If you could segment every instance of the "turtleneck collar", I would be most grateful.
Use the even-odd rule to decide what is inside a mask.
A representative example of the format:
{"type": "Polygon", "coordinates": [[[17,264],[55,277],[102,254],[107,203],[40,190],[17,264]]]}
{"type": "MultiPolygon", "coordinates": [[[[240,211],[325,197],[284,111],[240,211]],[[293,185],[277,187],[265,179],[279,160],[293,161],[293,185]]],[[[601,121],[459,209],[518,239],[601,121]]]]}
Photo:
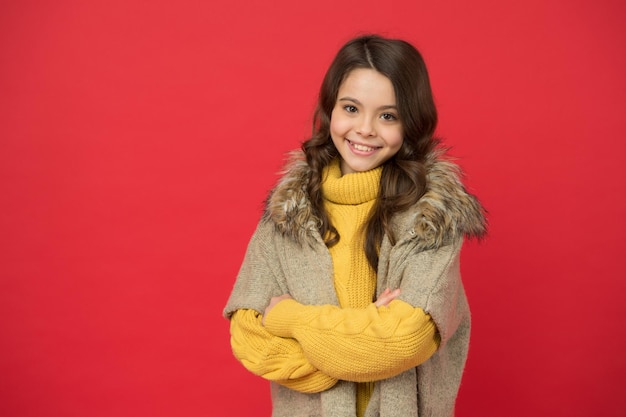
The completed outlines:
{"type": "Polygon", "coordinates": [[[337,158],[324,168],[323,177],[322,190],[324,198],[332,203],[341,204],[361,204],[373,200],[377,197],[379,190],[379,185],[382,172],[382,165],[369,171],[353,173],[342,175],[340,167],[340,160],[337,158]]]}

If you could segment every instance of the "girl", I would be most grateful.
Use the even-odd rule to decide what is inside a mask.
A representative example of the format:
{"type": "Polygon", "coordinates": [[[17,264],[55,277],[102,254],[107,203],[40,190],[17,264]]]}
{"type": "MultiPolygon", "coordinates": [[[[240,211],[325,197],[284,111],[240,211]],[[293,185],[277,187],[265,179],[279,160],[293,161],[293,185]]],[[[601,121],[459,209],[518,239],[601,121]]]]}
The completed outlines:
{"type": "Polygon", "coordinates": [[[481,237],[485,231],[484,213],[476,198],[467,193],[459,179],[459,168],[445,159],[433,135],[438,120],[426,68],[418,51],[405,41],[365,35],[352,40],[341,48],[323,80],[314,119],[314,134],[292,158],[284,174],[267,199],[264,215],[251,239],[239,274],[224,312],[231,322],[231,344],[235,356],[250,371],[271,381],[273,417],[365,417],[452,416],[454,405],[468,349],[470,314],[459,271],[459,258],[463,237],[481,237]]]}

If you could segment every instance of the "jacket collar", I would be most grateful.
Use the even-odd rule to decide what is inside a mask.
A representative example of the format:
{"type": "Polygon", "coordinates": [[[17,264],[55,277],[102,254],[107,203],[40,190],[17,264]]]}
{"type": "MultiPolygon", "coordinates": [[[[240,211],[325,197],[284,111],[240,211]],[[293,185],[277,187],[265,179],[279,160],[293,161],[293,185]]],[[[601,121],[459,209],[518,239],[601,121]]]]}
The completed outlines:
{"type": "MultiPolygon", "coordinates": [[[[426,162],[427,180],[427,191],[415,205],[413,210],[408,210],[396,216],[392,227],[398,239],[406,235],[410,238],[418,238],[425,249],[437,248],[462,237],[482,237],[486,232],[485,212],[476,197],[467,192],[461,181],[461,170],[457,165],[445,158],[444,150],[438,149],[427,156],[426,162]]],[[[291,154],[282,176],[270,194],[266,202],[264,218],[272,222],[280,233],[302,243],[313,243],[320,239],[318,231],[319,219],[314,215],[307,195],[306,188],[311,171],[301,151],[296,151],[291,154]]]]}

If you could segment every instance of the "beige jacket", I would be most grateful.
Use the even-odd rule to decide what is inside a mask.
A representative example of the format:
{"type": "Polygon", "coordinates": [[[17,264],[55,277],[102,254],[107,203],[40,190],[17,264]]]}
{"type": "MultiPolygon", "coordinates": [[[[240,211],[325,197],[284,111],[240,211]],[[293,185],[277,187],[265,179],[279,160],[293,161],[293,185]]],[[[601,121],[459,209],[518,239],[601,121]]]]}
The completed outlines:
{"type": "MultiPolygon", "coordinates": [[[[442,341],[438,351],[423,364],[377,383],[366,412],[367,417],[453,416],[455,401],[467,355],[470,327],[470,314],[460,274],[459,261],[463,236],[482,236],[485,232],[484,212],[476,199],[465,190],[460,180],[458,167],[433,152],[427,163],[427,191],[413,209],[396,216],[392,224],[397,243],[392,246],[386,236],[381,244],[377,280],[377,295],[387,288],[401,288],[400,299],[431,314],[442,341]]],[[[333,285],[333,274],[331,257],[316,228],[317,220],[311,210],[305,190],[310,168],[301,157],[296,157],[268,198],[265,213],[251,240],[243,264],[223,314],[228,318],[237,309],[253,309],[262,313],[272,297],[287,293],[301,303],[311,305],[338,304],[333,285]]],[[[303,394],[272,382],[273,417],[355,417],[355,383],[347,381],[341,381],[329,390],[315,394],[303,394]]]]}

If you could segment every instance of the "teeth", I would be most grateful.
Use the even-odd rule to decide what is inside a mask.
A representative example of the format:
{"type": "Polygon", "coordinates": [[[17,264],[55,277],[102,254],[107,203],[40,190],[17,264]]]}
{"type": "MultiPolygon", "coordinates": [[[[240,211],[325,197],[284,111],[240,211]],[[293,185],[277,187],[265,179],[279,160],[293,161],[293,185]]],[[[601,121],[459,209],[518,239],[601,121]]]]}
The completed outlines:
{"type": "Polygon", "coordinates": [[[356,149],[360,151],[369,152],[367,151],[372,151],[376,148],[373,148],[369,147],[354,143],[352,143],[352,146],[356,149]]]}

